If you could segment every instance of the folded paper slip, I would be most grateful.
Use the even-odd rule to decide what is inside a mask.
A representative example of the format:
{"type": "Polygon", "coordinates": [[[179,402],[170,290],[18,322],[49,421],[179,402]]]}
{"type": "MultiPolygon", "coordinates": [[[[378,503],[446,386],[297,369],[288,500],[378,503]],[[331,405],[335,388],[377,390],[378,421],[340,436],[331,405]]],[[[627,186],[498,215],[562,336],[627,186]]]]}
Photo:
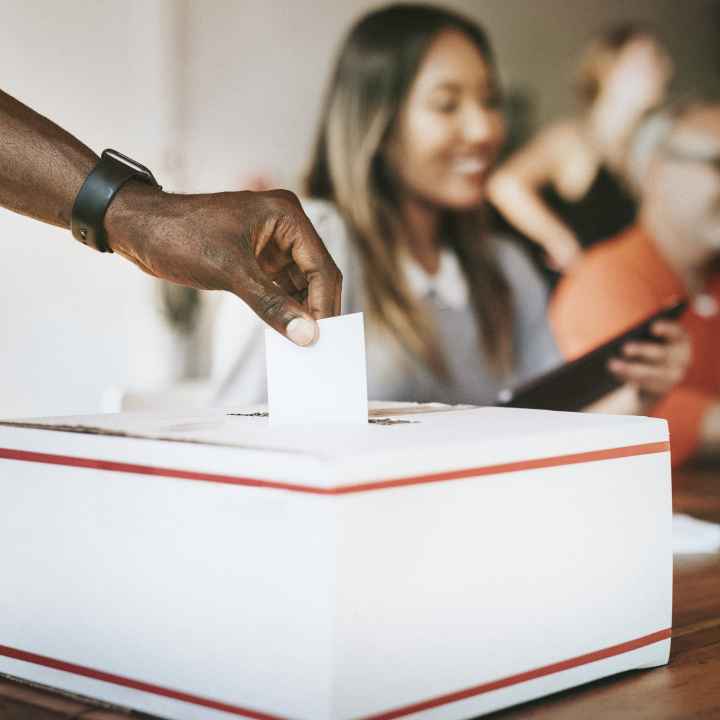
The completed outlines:
{"type": "Polygon", "coordinates": [[[672,531],[668,434],[664,420],[495,408],[463,409],[419,406],[372,413],[372,424],[311,429],[270,426],[265,416],[218,410],[194,416],[118,415],[26,421],[0,424],[0,545],[3,549],[3,591],[0,595],[0,671],[168,718],[306,718],[314,720],[417,718],[469,718],[618,672],[667,663],[671,621],[672,531]]]}

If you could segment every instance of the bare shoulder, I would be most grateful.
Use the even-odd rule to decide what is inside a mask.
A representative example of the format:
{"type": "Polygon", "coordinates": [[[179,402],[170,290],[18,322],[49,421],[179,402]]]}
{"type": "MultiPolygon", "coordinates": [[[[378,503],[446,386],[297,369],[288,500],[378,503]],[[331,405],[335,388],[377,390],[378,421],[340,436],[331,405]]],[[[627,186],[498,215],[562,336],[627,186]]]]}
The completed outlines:
{"type": "Polygon", "coordinates": [[[502,176],[504,170],[519,175],[535,185],[540,185],[554,178],[558,170],[567,160],[568,156],[575,157],[580,146],[580,132],[574,120],[570,119],[553,123],[540,129],[529,142],[516,151],[500,169],[497,175],[502,176]]]}
{"type": "Polygon", "coordinates": [[[568,152],[576,152],[583,149],[585,145],[579,124],[574,118],[568,118],[551,124],[541,130],[538,136],[538,140],[544,144],[549,152],[555,155],[562,155],[566,156],[568,152]]]}

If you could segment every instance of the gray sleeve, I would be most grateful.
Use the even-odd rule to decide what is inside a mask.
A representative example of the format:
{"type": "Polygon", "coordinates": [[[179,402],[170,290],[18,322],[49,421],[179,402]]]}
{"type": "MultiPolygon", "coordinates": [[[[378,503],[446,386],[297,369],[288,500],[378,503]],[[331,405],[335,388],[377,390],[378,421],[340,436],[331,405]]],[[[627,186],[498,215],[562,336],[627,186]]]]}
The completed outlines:
{"type": "Polygon", "coordinates": [[[500,239],[498,243],[498,258],[513,291],[515,316],[514,329],[514,336],[516,355],[513,385],[520,384],[562,363],[563,359],[552,333],[547,315],[548,291],[542,279],[523,250],[511,241],[500,239]]]}

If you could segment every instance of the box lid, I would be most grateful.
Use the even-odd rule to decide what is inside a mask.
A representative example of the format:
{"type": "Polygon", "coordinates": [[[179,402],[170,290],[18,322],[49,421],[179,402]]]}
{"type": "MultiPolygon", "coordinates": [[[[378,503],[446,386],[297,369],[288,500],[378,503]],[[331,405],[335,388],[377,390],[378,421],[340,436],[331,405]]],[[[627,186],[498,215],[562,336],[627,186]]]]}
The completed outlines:
{"type": "Polygon", "coordinates": [[[264,411],[255,409],[215,409],[189,415],[176,414],[132,413],[0,421],[0,458],[110,469],[185,479],[265,486],[325,494],[338,494],[373,489],[380,485],[397,485],[550,466],[669,451],[667,422],[655,418],[488,407],[375,403],[371,405],[369,425],[328,427],[280,427],[271,425],[264,411]]]}

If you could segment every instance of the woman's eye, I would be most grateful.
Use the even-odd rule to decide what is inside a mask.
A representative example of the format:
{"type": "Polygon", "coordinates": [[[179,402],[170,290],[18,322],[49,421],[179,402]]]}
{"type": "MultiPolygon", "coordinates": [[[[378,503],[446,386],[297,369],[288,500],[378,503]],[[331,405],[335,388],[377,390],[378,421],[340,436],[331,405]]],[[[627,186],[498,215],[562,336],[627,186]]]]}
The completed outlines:
{"type": "Polygon", "coordinates": [[[442,113],[448,114],[454,112],[458,107],[458,102],[454,99],[448,98],[433,101],[432,106],[433,110],[442,113]]]}

